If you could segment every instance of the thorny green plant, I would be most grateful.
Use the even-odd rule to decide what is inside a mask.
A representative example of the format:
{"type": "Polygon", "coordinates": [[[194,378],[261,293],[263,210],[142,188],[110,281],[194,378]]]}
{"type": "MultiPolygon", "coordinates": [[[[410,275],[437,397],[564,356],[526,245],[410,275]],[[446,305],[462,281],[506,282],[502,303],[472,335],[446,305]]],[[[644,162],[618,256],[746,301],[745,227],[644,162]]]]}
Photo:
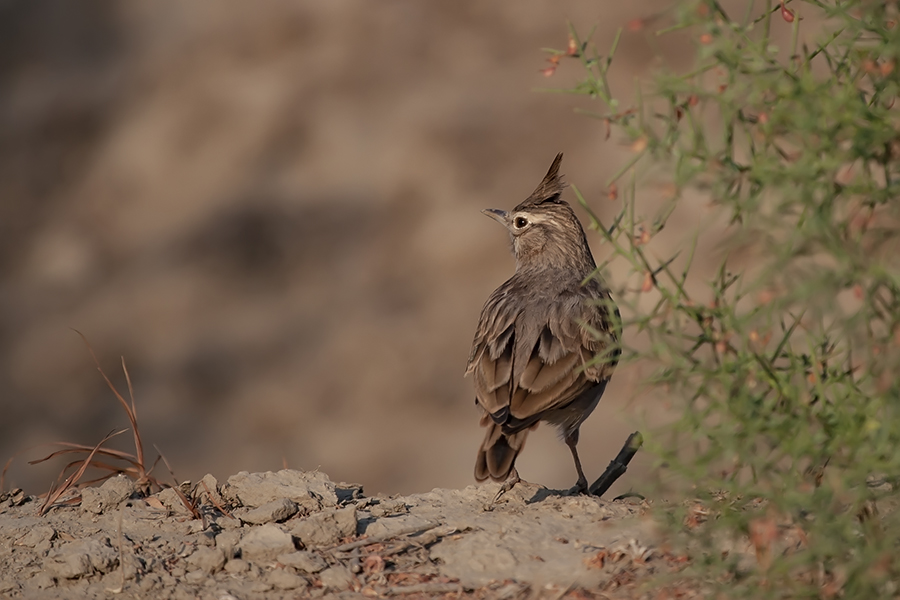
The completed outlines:
{"type": "Polygon", "coordinates": [[[622,32],[604,55],[572,26],[568,50],[550,52],[550,76],[562,60],[581,61],[581,80],[567,91],[596,99],[604,109],[591,115],[628,140],[633,155],[609,181],[609,196],[621,202],[619,213],[607,223],[577,194],[609,251],[609,261],[622,261],[631,274],[615,292],[624,317],[624,360],[650,362],[655,368],[650,382],[676,401],[679,418],[647,440],[662,465],[690,483],[696,499],[667,514],[670,529],[687,536],[693,568],[685,572],[715,596],[875,598],[896,595],[900,578],[900,534],[895,491],[900,481],[900,205],[900,71],[900,28],[896,3],[816,1],[744,2],[736,15],[714,0],[683,2],[663,17],[642,23],[665,28],[649,34],[687,36],[696,46],[696,65],[685,75],[663,69],[641,85],[628,106],[614,96],[607,76],[622,32]],[[679,255],[659,256],[653,241],[675,210],[705,205],[718,215],[717,226],[698,225],[679,255]],[[640,184],[651,166],[656,177],[665,172],[671,197],[655,215],[644,217],[639,199],[660,191],[640,184]],[[702,259],[718,261],[715,275],[699,281],[696,248],[711,236],[717,241],[702,259]]]}

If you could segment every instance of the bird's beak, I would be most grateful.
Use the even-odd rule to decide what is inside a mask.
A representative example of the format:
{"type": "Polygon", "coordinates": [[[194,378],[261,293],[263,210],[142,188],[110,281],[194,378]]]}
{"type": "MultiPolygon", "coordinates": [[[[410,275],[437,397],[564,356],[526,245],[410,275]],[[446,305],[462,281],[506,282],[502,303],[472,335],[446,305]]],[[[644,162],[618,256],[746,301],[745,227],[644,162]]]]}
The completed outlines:
{"type": "Polygon", "coordinates": [[[508,212],[503,210],[497,209],[483,209],[482,213],[490,217],[505,226],[507,225],[508,212]]]}

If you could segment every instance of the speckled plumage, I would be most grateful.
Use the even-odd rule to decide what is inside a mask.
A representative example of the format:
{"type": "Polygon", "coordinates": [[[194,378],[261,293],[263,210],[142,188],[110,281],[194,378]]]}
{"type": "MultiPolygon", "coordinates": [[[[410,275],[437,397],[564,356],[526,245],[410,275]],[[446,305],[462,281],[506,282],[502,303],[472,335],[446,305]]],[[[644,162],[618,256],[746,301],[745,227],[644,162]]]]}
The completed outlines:
{"type": "Polygon", "coordinates": [[[556,425],[572,451],[579,477],[577,487],[583,491],[587,485],[576,450],[579,427],[596,406],[615,367],[618,354],[618,337],[610,311],[616,311],[606,286],[595,273],[596,268],[582,228],[570,206],[559,198],[565,185],[558,174],[562,154],[557,156],[539,187],[511,212],[493,209],[483,211],[509,229],[516,263],[516,273],[492,293],[482,310],[467,367],[474,380],[476,402],[484,411],[481,424],[488,428],[476,460],[475,479],[519,480],[514,464],[530,429],[542,420],[556,425]],[[591,363],[597,355],[605,358],[591,363]]]}

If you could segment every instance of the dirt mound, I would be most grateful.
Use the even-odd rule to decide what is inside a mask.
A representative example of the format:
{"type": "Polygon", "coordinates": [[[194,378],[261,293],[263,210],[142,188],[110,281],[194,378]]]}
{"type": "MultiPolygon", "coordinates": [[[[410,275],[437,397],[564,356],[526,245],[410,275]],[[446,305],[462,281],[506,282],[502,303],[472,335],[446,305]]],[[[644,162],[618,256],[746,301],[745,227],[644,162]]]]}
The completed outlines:
{"type": "Polygon", "coordinates": [[[40,501],[19,491],[0,495],[0,596],[36,598],[99,598],[121,593],[127,597],[231,599],[317,597],[377,597],[393,595],[499,597],[634,597],[647,574],[670,568],[675,558],[654,547],[655,536],[645,502],[570,495],[523,482],[490,508],[495,485],[390,497],[365,497],[360,486],[332,482],[324,473],[287,470],[263,473],[238,473],[221,486],[209,475],[196,485],[184,484],[143,498],[126,477],[112,478],[97,488],[84,489],[81,498],[39,517],[40,501]]]}

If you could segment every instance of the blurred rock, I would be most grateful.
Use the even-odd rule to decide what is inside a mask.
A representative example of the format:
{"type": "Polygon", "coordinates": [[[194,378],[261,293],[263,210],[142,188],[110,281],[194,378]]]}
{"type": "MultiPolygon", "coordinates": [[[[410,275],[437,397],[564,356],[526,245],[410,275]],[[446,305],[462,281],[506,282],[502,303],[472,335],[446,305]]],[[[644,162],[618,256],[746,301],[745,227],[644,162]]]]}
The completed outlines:
{"type": "Polygon", "coordinates": [[[335,485],[324,473],[283,470],[276,472],[254,473],[241,472],[229,478],[223,487],[221,492],[224,497],[238,502],[246,507],[259,507],[271,502],[288,499],[301,508],[311,511],[319,510],[322,506],[335,506],[338,500],[335,490],[335,485]]]}
{"type": "Polygon", "coordinates": [[[99,487],[88,487],[82,489],[82,510],[95,514],[99,514],[110,508],[116,508],[123,501],[131,496],[134,491],[134,481],[127,476],[120,474],[107,480],[99,487]]]}
{"type": "Polygon", "coordinates": [[[187,515],[191,514],[178,492],[173,488],[166,488],[159,492],[156,496],[166,509],[175,514],[187,515]]]}
{"type": "Polygon", "coordinates": [[[297,520],[292,525],[290,531],[306,547],[330,546],[336,544],[343,538],[355,536],[357,531],[356,507],[351,507],[330,511],[322,511],[297,520]]]}
{"type": "Polygon", "coordinates": [[[270,502],[259,507],[239,515],[240,520],[246,523],[258,525],[273,522],[281,522],[295,515],[298,511],[298,506],[291,500],[287,498],[270,502]]]}
{"type": "Polygon", "coordinates": [[[284,590],[292,590],[309,585],[304,578],[283,569],[275,569],[267,575],[266,581],[277,589],[284,590]]]}
{"type": "Polygon", "coordinates": [[[212,499],[216,502],[221,502],[219,491],[218,482],[214,476],[210,474],[206,474],[201,479],[197,486],[198,494],[202,494],[202,496],[209,497],[209,494],[213,495],[212,499]],[[207,488],[210,492],[207,495],[207,488]]]}
{"type": "Polygon", "coordinates": [[[246,560],[240,559],[230,559],[226,564],[224,568],[229,573],[234,574],[238,574],[246,572],[250,569],[250,564],[246,560]]]}
{"type": "Polygon", "coordinates": [[[309,552],[301,551],[279,555],[277,558],[278,562],[287,567],[290,567],[301,572],[311,574],[318,573],[327,567],[327,563],[320,555],[309,552]]]}
{"type": "Polygon", "coordinates": [[[239,544],[242,558],[251,562],[256,561],[273,559],[279,555],[290,552],[295,549],[292,537],[277,526],[270,524],[252,528],[243,535],[239,544]]]}
{"type": "Polygon", "coordinates": [[[319,573],[319,577],[322,584],[326,589],[339,590],[350,587],[355,581],[353,574],[349,568],[341,565],[337,565],[326,569],[319,573]]]}
{"type": "Polygon", "coordinates": [[[199,569],[203,572],[208,575],[214,574],[223,568],[226,561],[226,557],[224,551],[220,548],[212,548],[201,546],[187,558],[189,564],[199,569]]]}
{"type": "Polygon", "coordinates": [[[45,568],[47,573],[54,577],[62,579],[71,579],[87,575],[95,572],[106,573],[111,571],[118,563],[118,553],[110,545],[108,539],[98,540],[94,539],[68,543],[49,555],[49,560],[45,562],[45,568]]]}
{"type": "Polygon", "coordinates": [[[39,551],[49,549],[51,541],[56,538],[57,534],[56,530],[48,526],[35,526],[29,530],[23,537],[15,541],[15,545],[31,548],[33,548],[39,551]]]}
{"type": "Polygon", "coordinates": [[[217,534],[215,538],[216,547],[221,548],[228,559],[230,559],[235,556],[235,549],[238,547],[243,531],[239,529],[230,529],[232,530],[223,531],[217,534]]]}

